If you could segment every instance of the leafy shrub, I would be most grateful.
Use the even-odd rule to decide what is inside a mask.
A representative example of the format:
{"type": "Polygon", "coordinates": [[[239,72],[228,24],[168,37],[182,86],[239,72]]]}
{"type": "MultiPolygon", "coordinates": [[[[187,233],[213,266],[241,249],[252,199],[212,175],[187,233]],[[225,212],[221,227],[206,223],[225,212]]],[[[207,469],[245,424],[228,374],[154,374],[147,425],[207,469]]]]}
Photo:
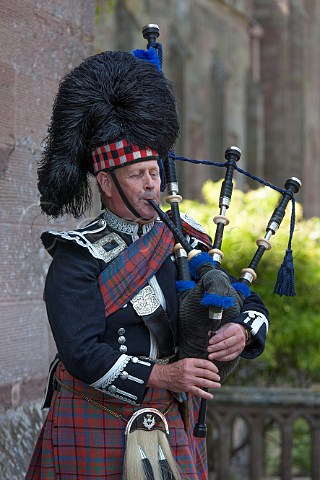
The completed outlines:
{"type": "MultiPolygon", "coordinates": [[[[295,297],[280,297],[273,292],[278,270],[281,264],[288,244],[291,208],[290,202],[284,219],[278,231],[271,239],[272,249],[265,252],[257,270],[258,277],[252,287],[263,299],[270,312],[271,325],[264,354],[253,361],[242,361],[242,368],[230,376],[229,383],[251,383],[263,385],[304,386],[320,382],[320,218],[303,219],[302,206],[296,203],[296,221],[292,247],[295,269],[295,288],[297,293],[295,297]]],[[[280,195],[266,186],[246,193],[234,188],[231,204],[227,213],[230,223],[225,229],[222,249],[224,253],[222,265],[232,274],[239,278],[241,269],[248,266],[257,248],[255,244],[257,238],[262,238],[265,234],[267,224],[274,209],[278,203],[280,195]]],[[[183,200],[182,211],[186,212],[198,221],[214,238],[215,228],[212,218],[220,212],[218,204],[221,182],[206,181],[202,191],[205,202],[183,200]]]]}

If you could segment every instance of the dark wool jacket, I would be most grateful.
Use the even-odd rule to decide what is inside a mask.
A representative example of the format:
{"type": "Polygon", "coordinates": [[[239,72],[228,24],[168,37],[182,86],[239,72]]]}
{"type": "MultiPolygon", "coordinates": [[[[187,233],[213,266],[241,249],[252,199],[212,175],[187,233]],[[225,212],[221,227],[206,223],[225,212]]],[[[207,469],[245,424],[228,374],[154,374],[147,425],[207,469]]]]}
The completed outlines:
{"type": "MultiPolygon", "coordinates": [[[[177,327],[179,303],[175,285],[176,277],[176,268],[170,255],[164,262],[156,274],[149,282],[161,305],[157,311],[161,315],[148,325],[136,312],[131,301],[106,318],[103,298],[99,287],[98,278],[100,274],[106,267],[117,247],[117,240],[110,241],[109,232],[114,232],[128,245],[152,228],[152,225],[140,226],[136,223],[124,221],[108,211],[104,215],[84,228],[69,232],[45,232],[41,238],[46,248],[53,258],[47,276],[44,295],[50,325],[56,344],[59,356],[69,373],[86,383],[112,396],[136,405],[141,404],[145,395],[148,379],[154,364],[164,357],[172,359],[177,350],[177,327]],[[161,329],[156,326],[161,320],[161,329]]],[[[241,314],[232,321],[244,325],[251,332],[254,341],[243,351],[242,356],[246,358],[254,358],[263,351],[269,324],[267,309],[257,294],[253,293],[246,298],[241,314]]],[[[193,239],[194,247],[198,240],[193,239]]]]}

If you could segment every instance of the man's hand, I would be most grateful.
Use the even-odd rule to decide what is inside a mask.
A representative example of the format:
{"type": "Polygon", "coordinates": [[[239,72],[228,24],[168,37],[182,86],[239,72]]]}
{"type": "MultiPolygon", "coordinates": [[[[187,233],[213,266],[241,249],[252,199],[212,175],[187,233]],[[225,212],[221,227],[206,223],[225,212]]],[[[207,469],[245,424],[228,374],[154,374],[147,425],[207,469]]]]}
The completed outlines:
{"type": "Polygon", "coordinates": [[[217,331],[209,340],[208,352],[208,356],[209,360],[228,361],[235,359],[243,350],[245,346],[246,338],[245,329],[242,325],[234,323],[227,323],[217,330],[217,331]]]}
{"type": "Polygon", "coordinates": [[[204,387],[209,388],[220,388],[220,379],[217,368],[213,363],[208,360],[191,358],[187,358],[171,364],[163,365],[155,365],[152,370],[148,383],[148,387],[161,387],[176,392],[188,392],[205,399],[210,400],[214,397],[212,394],[203,390],[204,387]]]}

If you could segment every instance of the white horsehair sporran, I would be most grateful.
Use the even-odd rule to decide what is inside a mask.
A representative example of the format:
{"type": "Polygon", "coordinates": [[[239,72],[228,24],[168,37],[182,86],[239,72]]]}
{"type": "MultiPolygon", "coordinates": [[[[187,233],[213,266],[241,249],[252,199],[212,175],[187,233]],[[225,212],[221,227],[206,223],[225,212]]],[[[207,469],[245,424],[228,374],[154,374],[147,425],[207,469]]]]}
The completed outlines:
{"type": "Polygon", "coordinates": [[[144,408],[135,412],[129,420],[125,430],[126,442],[126,451],[124,461],[124,480],[181,480],[186,477],[180,474],[180,469],[174,458],[168,441],[169,429],[165,415],[171,407],[171,404],[164,414],[158,410],[153,408],[144,408]]]}

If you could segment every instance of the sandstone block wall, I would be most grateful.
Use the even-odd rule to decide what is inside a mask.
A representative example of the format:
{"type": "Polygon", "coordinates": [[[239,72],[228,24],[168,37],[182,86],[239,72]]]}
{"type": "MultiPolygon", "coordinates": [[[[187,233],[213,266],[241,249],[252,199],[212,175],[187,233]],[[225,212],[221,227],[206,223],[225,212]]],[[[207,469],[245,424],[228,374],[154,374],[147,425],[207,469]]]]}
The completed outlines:
{"type": "MultiPolygon", "coordinates": [[[[39,234],[51,224],[40,212],[36,180],[36,169],[41,153],[41,143],[46,135],[51,114],[52,102],[62,76],[85,57],[93,52],[93,30],[95,18],[95,3],[82,0],[59,1],[3,0],[1,4],[0,27],[0,237],[1,244],[0,255],[1,274],[0,287],[0,312],[1,324],[0,347],[0,405],[5,406],[17,406],[22,399],[38,398],[43,392],[43,382],[37,380],[46,375],[49,363],[54,353],[54,347],[49,330],[42,295],[49,258],[40,245],[39,234]]],[[[68,223],[68,218],[59,223],[62,230],[68,223]]]]}
{"type": "MultiPolygon", "coordinates": [[[[160,1],[119,0],[112,2],[97,0],[99,15],[96,32],[96,50],[145,48],[140,28],[147,23],[158,23],[161,30],[160,40],[164,49],[164,72],[174,83],[181,119],[181,134],[175,152],[184,156],[215,161],[224,161],[224,149],[231,144],[238,145],[242,150],[241,167],[283,188],[286,179],[292,176],[299,177],[304,184],[297,200],[303,203],[305,217],[320,215],[320,161],[318,157],[320,121],[320,62],[319,39],[320,3],[316,0],[176,0],[160,1]]],[[[183,164],[179,177],[183,196],[189,198],[198,197],[204,180],[209,178],[217,179],[223,177],[224,171],[183,164]]],[[[237,185],[245,186],[247,180],[240,176],[237,185]]]]}

